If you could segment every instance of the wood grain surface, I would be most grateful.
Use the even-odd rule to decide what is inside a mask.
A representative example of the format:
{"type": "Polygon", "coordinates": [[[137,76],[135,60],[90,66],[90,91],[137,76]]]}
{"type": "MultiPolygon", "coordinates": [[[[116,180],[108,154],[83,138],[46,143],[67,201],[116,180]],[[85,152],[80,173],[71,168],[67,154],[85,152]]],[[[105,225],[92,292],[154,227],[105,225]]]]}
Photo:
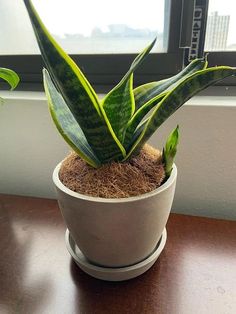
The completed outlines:
{"type": "Polygon", "coordinates": [[[36,198],[0,195],[0,314],[72,314],[77,313],[90,314],[124,314],[128,313],[135,314],[163,314],[236,314],[236,222],[171,214],[167,227],[168,237],[166,247],[157,262],[148,272],[137,278],[129,281],[117,283],[101,281],[90,277],[82,272],[71,259],[66,249],[64,241],[65,226],[61,217],[56,201],[36,198]]]}

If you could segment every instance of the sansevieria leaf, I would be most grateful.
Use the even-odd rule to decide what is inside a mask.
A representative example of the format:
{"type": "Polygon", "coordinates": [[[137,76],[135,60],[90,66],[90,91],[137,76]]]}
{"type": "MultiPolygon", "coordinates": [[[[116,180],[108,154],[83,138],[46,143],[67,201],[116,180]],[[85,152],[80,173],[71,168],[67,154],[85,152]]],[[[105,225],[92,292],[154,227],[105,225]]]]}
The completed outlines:
{"type": "Polygon", "coordinates": [[[157,96],[150,100],[144,105],[138,109],[132,117],[128,124],[125,135],[124,144],[124,146],[127,150],[133,137],[135,131],[138,126],[142,120],[149,112],[152,109],[166,96],[167,92],[163,92],[163,93],[157,96]]]}
{"type": "Polygon", "coordinates": [[[133,113],[135,105],[134,103],[133,88],[133,74],[128,79],[124,81],[120,84],[113,90],[109,93],[107,95],[103,102],[103,106],[108,118],[115,133],[119,140],[123,142],[124,133],[127,126],[127,124],[133,113]]]}
{"type": "Polygon", "coordinates": [[[226,77],[236,74],[236,69],[234,68],[221,66],[219,67],[209,68],[204,70],[198,71],[188,77],[178,85],[171,90],[160,102],[153,112],[149,119],[147,121],[145,125],[142,125],[142,133],[138,128],[136,131],[139,135],[138,139],[134,133],[135,141],[132,146],[127,155],[126,160],[133,153],[137,152],[163,122],[171,115],[181,106],[189,99],[197,93],[207,87],[226,77]]]}
{"type": "Polygon", "coordinates": [[[177,126],[171,133],[168,137],[164,148],[163,149],[162,158],[165,169],[166,176],[166,180],[169,177],[172,171],[174,160],[177,151],[177,147],[179,140],[179,126],[177,126]]]}
{"type": "Polygon", "coordinates": [[[147,113],[161,101],[163,97],[167,94],[169,89],[173,89],[174,85],[179,83],[179,82],[197,71],[201,70],[206,68],[207,64],[207,60],[200,59],[196,59],[191,62],[188,66],[179,73],[173,77],[157,82],[153,82],[143,85],[139,87],[134,90],[135,97],[136,111],[129,122],[128,125],[125,136],[124,143],[125,148],[128,148],[131,142],[132,137],[137,127],[147,113]],[[141,104],[146,101],[147,103],[141,104]]]}
{"type": "Polygon", "coordinates": [[[80,157],[84,159],[87,163],[94,167],[98,167],[100,164],[100,162],[95,155],[88,143],[82,130],[79,125],[74,118],[64,100],[54,85],[46,69],[44,69],[43,74],[45,91],[47,98],[51,115],[56,126],[58,130],[63,137],[66,141],[80,157]]]}
{"type": "Polygon", "coordinates": [[[182,80],[189,76],[197,71],[201,70],[206,68],[208,63],[206,59],[195,59],[185,68],[177,74],[174,76],[160,81],[148,83],[140,86],[134,89],[134,93],[136,109],[137,110],[153,98],[170,88],[171,89],[173,88],[173,84],[179,84],[179,80],[182,80]]]}
{"type": "Polygon", "coordinates": [[[8,83],[11,87],[11,89],[17,88],[15,87],[18,85],[19,81],[20,80],[18,75],[12,70],[5,68],[0,68],[0,78],[1,78],[7,82],[8,82],[8,83]]]}
{"type": "Polygon", "coordinates": [[[75,119],[79,124],[90,146],[101,162],[106,162],[112,159],[118,160],[126,155],[125,150],[115,134],[106,116],[105,111],[101,107],[97,95],[81,71],[71,58],[70,58],[56,42],[49,33],[39,17],[30,0],[24,0],[41,52],[43,58],[47,68],[56,87],[61,94],[75,119]]]}
{"type": "Polygon", "coordinates": [[[113,88],[105,97],[102,102],[105,111],[115,133],[120,141],[123,142],[124,138],[125,132],[128,122],[132,116],[135,110],[135,104],[133,90],[133,73],[135,70],[142,62],[153,47],[156,41],[156,39],[138,55],[133,62],[130,68],[118,85],[113,88]]]}

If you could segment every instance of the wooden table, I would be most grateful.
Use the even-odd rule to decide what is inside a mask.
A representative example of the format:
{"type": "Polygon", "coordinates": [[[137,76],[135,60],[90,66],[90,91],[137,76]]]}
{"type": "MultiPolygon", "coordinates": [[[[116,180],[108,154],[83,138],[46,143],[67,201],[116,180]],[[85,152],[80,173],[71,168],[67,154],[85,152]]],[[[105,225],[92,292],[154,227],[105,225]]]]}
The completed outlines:
{"type": "Polygon", "coordinates": [[[236,222],[211,219],[172,214],[167,225],[168,237],[166,246],[158,261],[147,273],[133,280],[117,283],[105,282],[94,279],[83,273],[72,261],[66,249],[64,241],[65,228],[56,201],[44,199],[25,197],[1,195],[0,200],[0,314],[21,314],[71,314],[75,313],[92,314],[102,313],[117,314],[133,313],[141,314],[145,313],[190,314],[223,314],[236,313],[236,222]]]}

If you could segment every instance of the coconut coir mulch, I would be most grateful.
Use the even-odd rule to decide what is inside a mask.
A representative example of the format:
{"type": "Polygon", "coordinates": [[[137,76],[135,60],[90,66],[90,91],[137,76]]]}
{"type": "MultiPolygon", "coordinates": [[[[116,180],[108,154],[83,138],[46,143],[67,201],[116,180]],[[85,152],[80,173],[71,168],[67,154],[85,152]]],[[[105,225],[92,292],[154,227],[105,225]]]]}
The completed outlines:
{"type": "Polygon", "coordinates": [[[101,167],[96,169],[90,166],[86,163],[75,153],[71,153],[63,162],[60,170],[59,177],[63,184],[71,190],[82,194],[105,198],[123,198],[138,195],[152,191],[161,185],[165,177],[164,167],[161,161],[161,155],[160,151],[155,149],[147,143],[140,152],[139,155],[134,156],[128,162],[110,162],[112,163],[102,165],[101,167]]]}

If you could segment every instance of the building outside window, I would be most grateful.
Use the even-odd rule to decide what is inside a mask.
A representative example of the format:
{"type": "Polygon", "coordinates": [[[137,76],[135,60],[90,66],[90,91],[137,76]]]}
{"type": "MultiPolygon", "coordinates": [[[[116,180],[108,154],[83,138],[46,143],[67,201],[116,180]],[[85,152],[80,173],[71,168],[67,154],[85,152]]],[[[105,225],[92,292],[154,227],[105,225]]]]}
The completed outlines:
{"type": "Polygon", "coordinates": [[[230,15],[219,15],[217,11],[212,13],[208,17],[207,28],[205,44],[205,50],[211,51],[212,50],[226,50],[227,48],[227,42],[229,29],[230,15]]]}

